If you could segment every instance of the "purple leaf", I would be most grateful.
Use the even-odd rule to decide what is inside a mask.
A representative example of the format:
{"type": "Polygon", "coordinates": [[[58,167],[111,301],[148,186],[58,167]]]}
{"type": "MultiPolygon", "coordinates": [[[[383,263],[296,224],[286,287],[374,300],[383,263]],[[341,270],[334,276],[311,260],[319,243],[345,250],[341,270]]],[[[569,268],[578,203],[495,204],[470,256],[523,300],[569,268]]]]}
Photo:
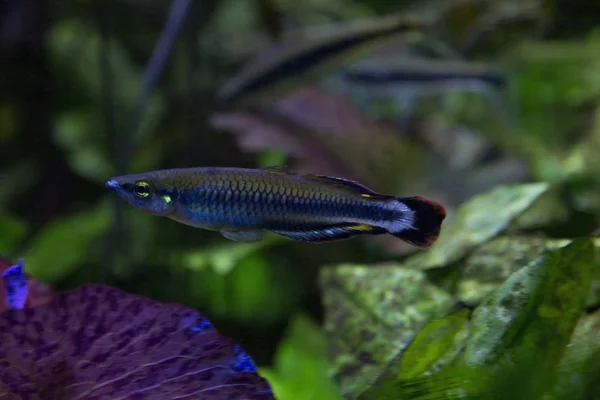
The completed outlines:
{"type": "Polygon", "coordinates": [[[274,399],[269,384],[257,374],[253,361],[235,341],[222,337],[204,316],[192,309],[181,305],[160,303],[144,297],[128,294],[120,290],[101,285],[85,285],[75,290],[58,294],[49,302],[34,308],[4,311],[0,316],[0,398],[45,399],[89,399],[204,399],[251,400],[274,399]]]}
{"type": "Polygon", "coordinates": [[[328,93],[313,87],[303,87],[263,107],[215,114],[210,122],[216,129],[228,131],[235,135],[241,148],[253,152],[269,149],[282,150],[296,159],[289,165],[299,173],[316,173],[361,181],[383,192],[396,192],[399,187],[423,175],[422,149],[389,124],[374,120],[362,114],[359,108],[349,99],[343,96],[328,93]]]}

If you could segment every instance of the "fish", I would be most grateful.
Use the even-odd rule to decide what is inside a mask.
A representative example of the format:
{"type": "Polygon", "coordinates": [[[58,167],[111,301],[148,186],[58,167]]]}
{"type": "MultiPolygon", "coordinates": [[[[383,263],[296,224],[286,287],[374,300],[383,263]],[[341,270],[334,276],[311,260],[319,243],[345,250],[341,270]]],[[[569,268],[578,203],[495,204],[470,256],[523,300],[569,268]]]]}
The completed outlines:
{"type": "Polygon", "coordinates": [[[299,174],[280,166],[253,169],[228,167],[196,167],[159,170],[113,177],[106,182],[106,187],[133,206],[150,214],[169,218],[183,224],[207,230],[218,231],[227,239],[242,242],[260,241],[266,231],[301,242],[322,243],[347,239],[360,235],[373,235],[390,234],[417,247],[426,248],[431,246],[439,235],[446,212],[441,204],[420,196],[400,197],[376,192],[357,182],[346,179],[313,174],[299,174]]]}
{"type": "Polygon", "coordinates": [[[339,73],[331,78],[326,83],[326,88],[331,91],[343,95],[348,95],[362,99],[364,104],[365,99],[382,98],[394,100],[407,113],[412,109],[415,100],[424,95],[448,93],[454,91],[480,93],[500,112],[505,116],[510,116],[508,106],[503,98],[503,91],[507,86],[508,77],[482,63],[474,63],[461,60],[441,59],[428,58],[404,53],[402,56],[380,56],[357,62],[341,68],[339,73]]]}
{"type": "Polygon", "coordinates": [[[305,37],[291,36],[273,44],[255,56],[243,67],[241,72],[225,83],[217,92],[217,100],[223,104],[239,104],[259,98],[272,98],[279,94],[300,86],[302,82],[309,82],[331,70],[335,70],[344,63],[361,57],[381,45],[399,36],[417,34],[426,29],[427,23],[410,14],[393,14],[385,17],[369,18],[342,25],[325,32],[305,37]]]}

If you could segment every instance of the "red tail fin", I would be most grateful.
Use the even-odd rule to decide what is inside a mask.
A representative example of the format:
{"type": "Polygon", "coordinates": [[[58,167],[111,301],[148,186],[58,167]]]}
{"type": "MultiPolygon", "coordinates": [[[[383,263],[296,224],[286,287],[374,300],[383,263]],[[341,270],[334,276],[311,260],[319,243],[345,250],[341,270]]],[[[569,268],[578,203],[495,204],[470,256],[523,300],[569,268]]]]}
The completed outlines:
{"type": "Polygon", "coordinates": [[[431,246],[437,239],[441,230],[441,225],[446,216],[446,212],[443,206],[435,201],[429,200],[419,196],[413,196],[415,197],[398,198],[397,201],[403,204],[414,212],[412,223],[410,228],[400,226],[397,231],[390,231],[391,234],[400,239],[419,247],[427,248],[431,246]]]}

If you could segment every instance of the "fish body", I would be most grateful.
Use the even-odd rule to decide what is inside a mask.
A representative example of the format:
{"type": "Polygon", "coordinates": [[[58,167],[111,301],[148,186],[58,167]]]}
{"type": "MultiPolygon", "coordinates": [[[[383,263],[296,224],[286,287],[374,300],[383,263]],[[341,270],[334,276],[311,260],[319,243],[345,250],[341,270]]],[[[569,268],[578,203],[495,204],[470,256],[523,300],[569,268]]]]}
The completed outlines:
{"type": "Polygon", "coordinates": [[[349,238],[361,234],[380,234],[389,233],[416,246],[427,247],[433,243],[439,234],[446,210],[439,204],[421,197],[398,197],[377,193],[354,181],[318,175],[301,175],[278,168],[252,169],[207,167],[203,168],[171,169],[114,177],[106,185],[131,204],[150,213],[167,217],[184,224],[203,229],[218,231],[231,240],[246,241],[261,240],[263,229],[296,240],[310,242],[324,242],[349,238]]]}

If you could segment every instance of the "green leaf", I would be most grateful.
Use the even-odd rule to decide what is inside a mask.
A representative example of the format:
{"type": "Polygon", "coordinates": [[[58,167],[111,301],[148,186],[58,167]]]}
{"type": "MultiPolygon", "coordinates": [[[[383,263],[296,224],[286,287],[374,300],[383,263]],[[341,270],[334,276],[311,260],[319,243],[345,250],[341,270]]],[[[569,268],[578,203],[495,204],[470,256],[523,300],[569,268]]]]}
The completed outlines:
{"type": "Polygon", "coordinates": [[[329,366],[326,355],[327,351],[325,339],[323,332],[309,317],[303,314],[297,314],[292,320],[283,340],[278,347],[273,368],[260,368],[260,374],[268,380],[272,387],[276,398],[280,400],[341,400],[335,383],[328,375],[329,366]]]}
{"type": "Polygon", "coordinates": [[[341,389],[341,394],[348,399],[355,399],[371,385],[384,371],[385,366],[405,348],[424,325],[432,319],[441,317],[451,309],[454,303],[449,294],[433,285],[428,281],[424,272],[404,268],[395,264],[378,266],[344,265],[322,269],[320,285],[324,294],[325,326],[334,376],[341,389]]]}
{"type": "Polygon", "coordinates": [[[549,239],[532,236],[505,236],[496,238],[476,249],[467,257],[462,265],[457,287],[457,296],[459,300],[470,306],[476,306],[487,296],[493,292],[513,273],[527,265],[548,249],[554,249],[562,247],[570,243],[571,239],[549,239]]]}
{"type": "Polygon", "coordinates": [[[84,263],[88,257],[90,246],[98,243],[101,237],[108,230],[110,219],[110,210],[108,202],[103,201],[93,210],[78,213],[65,217],[55,219],[43,228],[28,247],[30,251],[25,256],[27,260],[26,264],[27,272],[38,279],[45,282],[54,282],[64,277],[72,271],[75,267],[84,263]]]}
{"type": "Polygon", "coordinates": [[[402,355],[397,378],[401,380],[411,379],[430,371],[443,356],[449,353],[457,354],[451,351],[455,346],[455,340],[468,330],[468,319],[470,314],[468,310],[462,310],[444,318],[431,321],[422,329],[402,355]]]}
{"type": "Polygon", "coordinates": [[[583,311],[590,284],[595,261],[595,252],[590,239],[579,239],[567,246],[544,254],[529,265],[512,274],[499,289],[474,311],[471,323],[471,331],[460,357],[437,373],[408,380],[398,380],[392,388],[381,394],[377,399],[409,399],[413,400],[438,399],[538,399],[552,388],[557,376],[557,368],[574,329],[583,311]]]}
{"type": "MultiPolygon", "coordinates": [[[[513,273],[534,260],[545,251],[557,249],[565,246],[572,242],[572,239],[549,239],[540,237],[519,235],[499,237],[485,244],[473,251],[465,260],[460,267],[460,271],[456,289],[456,295],[460,301],[470,306],[476,306],[487,296],[495,290],[513,273]]],[[[600,303],[600,265],[597,264],[594,270],[591,288],[586,304],[586,308],[592,308],[600,303]]],[[[596,249],[600,249],[600,240],[594,240],[596,249]]]]}
{"type": "Polygon", "coordinates": [[[550,187],[544,183],[533,183],[518,185],[502,185],[486,193],[477,196],[462,205],[449,226],[443,226],[439,239],[429,250],[413,256],[406,261],[407,266],[413,268],[424,269],[441,267],[458,261],[470,252],[473,248],[486,242],[504,230],[512,220],[524,211],[550,187]]]}
{"type": "MultiPolygon", "coordinates": [[[[462,356],[464,365],[471,367],[487,367],[486,373],[491,372],[490,366],[510,366],[513,379],[518,383],[520,394],[536,399],[547,390],[548,384],[554,381],[557,365],[560,360],[575,326],[583,311],[590,288],[595,260],[595,250],[590,239],[580,239],[564,247],[541,256],[528,266],[512,274],[497,292],[474,311],[472,323],[473,329],[462,356]]],[[[499,382],[494,389],[502,391],[499,382]]],[[[493,387],[484,387],[488,391],[492,391],[493,387]]]]}
{"type": "Polygon", "coordinates": [[[559,333],[569,335],[572,327],[567,318],[577,320],[584,307],[587,291],[590,287],[595,251],[589,238],[576,241],[565,247],[541,256],[528,266],[512,274],[493,296],[487,298],[485,302],[476,309],[473,316],[473,331],[464,355],[465,363],[480,366],[496,356],[493,351],[502,348],[502,341],[505,347],[522,332],[522,325],[529,326],[526,335],[531,335],[537,329],[544,327],[553,328],[559,333]]]}
{"type": "Polygon", "coordinates": [[[595,312],[580,319],[575,329],[570,342],[558,367],[557,379],[554,392],[555,399],[574,400],[582,400],[595,398],[600,391],[600,382],[598,378],[600,374],[600,311],[595,312]]]}
{"type": "Polygon", "coordinates": [[[416,381],[419,377],[436,373],[455,359],[463,348],[468,335],[469,329],[468,321],[470,312],[466,310],[462,310],[445,317],[429,322],[418,334],[405,351],[398,356],[399,361],[395,359],[386,369],[386,373],[366,392],[360,398],[364,400],[371,399],[376,400],[388,398],[395,399],[397,381],[416,381]]]}

